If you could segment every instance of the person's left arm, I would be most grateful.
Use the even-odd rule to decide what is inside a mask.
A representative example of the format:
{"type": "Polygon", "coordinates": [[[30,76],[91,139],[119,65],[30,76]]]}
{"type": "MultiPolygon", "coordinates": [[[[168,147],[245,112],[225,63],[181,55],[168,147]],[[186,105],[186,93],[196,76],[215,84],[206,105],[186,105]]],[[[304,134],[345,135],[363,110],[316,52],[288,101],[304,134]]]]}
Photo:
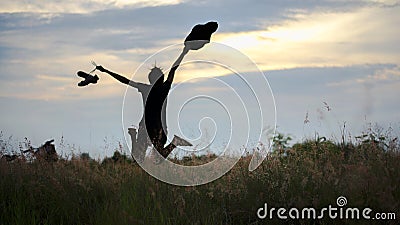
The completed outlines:
{"type": "Polygon", "coordinates": [[[181,63],[184,57],[189,51],[189,49],[185,47],[182,52],[178,58],[174,63],[171,69],[170,70],[166,81],[170,82],[171,83],[173,82],[174,76],[177,69],[181,63]]]}

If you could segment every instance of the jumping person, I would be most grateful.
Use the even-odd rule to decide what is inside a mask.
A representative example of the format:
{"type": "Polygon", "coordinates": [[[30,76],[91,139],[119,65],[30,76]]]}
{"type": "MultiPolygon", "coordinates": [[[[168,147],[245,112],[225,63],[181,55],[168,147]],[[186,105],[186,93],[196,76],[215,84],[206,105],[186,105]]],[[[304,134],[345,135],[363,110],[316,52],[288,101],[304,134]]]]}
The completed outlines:
{"type": "Polygon", "coordinates": [[[130,80],[123,76],[108,70],[101,66],[96,66],[96,70],[107,73],[122,83],[138,89],[142,96],[144,107],[144,114],[139,124],[139,128],[136,139],[136,130],[132,128],[129,128],[129,134],[131,135],[132,143],[132,153],[138,161],[143,162],[148,144],[149,139],[156,150],[166,159],[176,146],[191,146],[191,144],[185,140],[175,135],[171,143],[165,147],[164,146],[167,140],[166,119],[166,111],[167,97],[173,81],[175,73],[186,54],[187,54],[189,50],[186,46],[180,55],[170,69],[167,79],[164,82],[164,75],[161,69],[157,67],[152,68],[148,76],[150,84],[141,83],[130,80]]]}

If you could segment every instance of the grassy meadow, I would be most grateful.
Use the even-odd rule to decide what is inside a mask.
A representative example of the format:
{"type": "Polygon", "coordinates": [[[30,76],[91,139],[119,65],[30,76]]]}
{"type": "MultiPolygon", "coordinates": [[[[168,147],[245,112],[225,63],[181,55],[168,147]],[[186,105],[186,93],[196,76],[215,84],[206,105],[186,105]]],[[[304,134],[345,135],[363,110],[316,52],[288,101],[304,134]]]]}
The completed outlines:
{"type": "MultiPolygon", "coordinates": [[[[322,224],[399,224],[399,220],[333,220],[327,217],[319,220],[279,220],[275,214],[273,219],[258,219],[256,211],[266,203],[272,207],[314,207],[318,209],[330,205],[336,206],[336,199],[340,196],[346,196],[349,206],[364,208],[369,207],[375,212],[394,212],[400,217],[400,152],[398,140],[370,132],[351,139],[334,142],[321,137],[288,146],[289,138],[282,135],[276,137],[274,144],[274,151],[253,173],[247,170],[252,155],[244,156],[231,171],[221,178],[208,184],[194,187],[182,187],[170,185],[157,180],[149,175],[127,157],[116,152],[114,156],[101,161],[90,159],[86,153],[69,159],[60,159],[56,162],[48,162],[37,160],[30,162],[18,159],[11,162],[0,160],[0,225],[17,224],[150,224],[322,224]]],[[[200,164],[211,156],[182,158],[180,163],[189,164],[200,164]]]]}

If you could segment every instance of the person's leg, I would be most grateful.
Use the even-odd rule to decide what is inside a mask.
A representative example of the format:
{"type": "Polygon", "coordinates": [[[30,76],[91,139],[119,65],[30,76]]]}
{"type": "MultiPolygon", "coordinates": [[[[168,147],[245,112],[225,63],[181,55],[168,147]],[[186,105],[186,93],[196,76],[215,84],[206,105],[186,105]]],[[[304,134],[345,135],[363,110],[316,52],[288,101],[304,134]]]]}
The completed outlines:
{"type": "Polygon", "coordinates": [[[167,146],[163,148],[162,152],[162,156],[165,158],[169,157],[167,156],[178,146],[174,145],[171,141],[171,143],[167,145],[167,146]]]}
{"type": "Polygon", "coordinates": [[[169,144],[165,147],[164,146],[167,140],[167,136],[163,130],[162,128],[159,129],[154,131],[155,138],[151,139],[155,149],[165,158],[167,158],[170,153],[178,146],[192,146],[192,144],[185,140],[175,135],[171,143],[169,144]]]}
{"type": "Polygon", "coordinates": [[[133,128],[129,128],[128,131],[129,135],[130,133],[132,144],[132,148],[131,153],[133,158],[137,160],[139,161],[137,162],[143,162],[145,158],[145,155],[147,147],[147,136],[145,131],[144,133],[140,126],[139,131],[137,134],[137,130],[133,128]]]}
{"type": "Polygon", "coordinates": [[[172,150],[168,152],[168,149],[165,149],[164,146],[167,140],[167,136],[166,135],[162,128],[154,128],[149,134],[150,137],[153,145],[156,150],[165,158],[167,158],[167,157],[172,150]]]}
{"type": "Polygon", "coordinates": [[[192,146],[192,144],[184,139],[176,135],[174,135],[174,137],[170,144],[169,145],[165,147],[166,151],[172,152],[174,148],[176,148],[178,146],[192,146]]]}

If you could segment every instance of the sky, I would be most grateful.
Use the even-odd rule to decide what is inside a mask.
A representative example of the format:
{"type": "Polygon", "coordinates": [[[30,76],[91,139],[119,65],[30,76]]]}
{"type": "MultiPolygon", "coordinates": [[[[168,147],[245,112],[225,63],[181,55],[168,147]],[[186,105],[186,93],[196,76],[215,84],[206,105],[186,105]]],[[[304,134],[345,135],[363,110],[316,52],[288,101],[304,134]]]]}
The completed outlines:
{"type": "Polygon", "coordinates": [[[140,82],[145,82],[148,71],[155,63],[167,71],[179,53],[182,42],[195,24],[216,21],[220,24],[210,43],[200,50],[189,52],[175,78],[175,85],[168,101],[168,117],[169,137],[178,134],[194,142],[197,149],[206,149],[211,136],[216,139],[213,149],[223,149],[222,144],[231,139],[242,145],[243,138],[251,143],[247,147],[258,141],[266,142],[265,131],[277,126],[278,131],[291,136],[297,141],[317,135],[339,139],[341,127],[346,123],[346,128],[354,136],[360,134],[370,122],[391,129],[398,134],[400,130],[400,46],[398,42],[400,35],[400,1],[388,0],[329,0],[313,1],[281,0],[277,1],[199,0],[136,1],[120,0],[53,1],[39,0],[20,1],[4,0],[0,3],[0,124],[1,138],[17,145],[27,137],[35,147],[54,137],[58,149],[63,154],[88,152],[95,157],[110,156],[119,145],[130,145],[125,139],[126,126],[138,125],[143,111],[140,95],[104,74],[96,72],[100,77],[99,83],[83,88],[76,86],[80,79],[75,75],[78,70],[88,71],[93,70],[92,61],[140,82]],[[207,95],[205,99],[192,99],[199,95],[207,95]],[[238,129],[245,133],[235,133],[238,129]]]}

